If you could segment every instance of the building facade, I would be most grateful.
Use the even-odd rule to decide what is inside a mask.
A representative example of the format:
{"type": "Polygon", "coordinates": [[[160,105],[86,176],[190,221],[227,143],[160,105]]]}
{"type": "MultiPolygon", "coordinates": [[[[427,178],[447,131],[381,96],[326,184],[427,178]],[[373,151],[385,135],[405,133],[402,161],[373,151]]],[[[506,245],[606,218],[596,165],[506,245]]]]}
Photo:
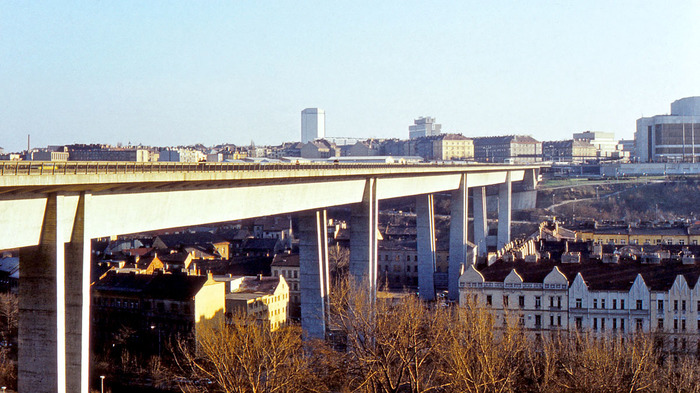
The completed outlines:
{"type": "Polygon", "coordinates": [[[512,163],[523,164],[539,162],[542,160],[542,143],[527,135],[510,135],[508,136],[478,137],[473,139],[474,149],[474,159],[480,162],[503,163],[512,163]]]}
{"type": "Polygon", "coordinates": [[[587,141],[572,139],[571,140],[555,141],[547,141],[542,143],[543,161],[575,163],[583,163],[597,158],[597,151],[596,147],[587,141]]]}
{"type": "Polygon", "coordinates": [[[318,108],[306,108],[301,113],[301,143],[306,143],[311,142],[317,139],[321,139],[325,138],[325,110],[318,108]]]}
{"type": "Polygon", "coordinates": [[[637,126],[635,138],[636,159],[641,162],[697,162],[700,157],[700,149],[697,145],[700,141],[700,96],[683,98],[675,101],[671,104],[671,113],[666,115],[659,115],[651,117],[643,117],[637,120],[637,126]]]}
{"type": "Polygon", "coordinates": [[[413,139],[430,136],[435,136],[441,134],[441,125],[435,123],[435,118],[431,117],[420,117],[414,120],[414,124],[409,126],[409,139],[413,139]]]}
{"type": "Polygon", "coordinates": [[[460,278],[460,305],[490,308],[503,324],[509,319],[517,321],[521,326],[537,335],[543,335],[563,330],[580,330],[598,334],[653,333],[658,345],[670,352],[700,352],[700,267],[694,259],[684,261],[665,259],[651,262],[623,257],[617,258],[589,258],[587,253],[563,252],[560,259],[551,259],[532,262],[500,260],[490,265],[470,266],[460,278]]]}

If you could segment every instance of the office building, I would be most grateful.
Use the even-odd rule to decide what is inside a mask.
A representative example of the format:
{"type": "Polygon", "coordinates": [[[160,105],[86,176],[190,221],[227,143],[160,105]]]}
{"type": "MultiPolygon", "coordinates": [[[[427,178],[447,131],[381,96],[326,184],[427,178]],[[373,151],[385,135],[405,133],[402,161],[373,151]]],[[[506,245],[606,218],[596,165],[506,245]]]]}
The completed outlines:
{"type": "Polygon", "coordinates": [[[420,117],[414,120],[414,125],[409,125],[409,139],[416,139],[422,137],[439,135],[441,132],[441,125],[435,123],[435,118],[429,117],[420,117]]]}
{"type": "Polygon", "coordinates": [[[666,115],[659,115],[651,117],[643,117],[637,120],[637,128],[635,136],[636,150],[636,159],[640,162],[697,162],[700,155],[700,149],[698,145],[700,141],[700,96],[683,98],[675,101],[671,105],[671,113],[666,115]]]}
{"type": "Polygon", "coordinates": [[[323,109],[315,108],[306,108],[301,113],[301,142],[306,143],[311,142],[317,139],[321,139],[325,138],[325,112],[323,109]]]}

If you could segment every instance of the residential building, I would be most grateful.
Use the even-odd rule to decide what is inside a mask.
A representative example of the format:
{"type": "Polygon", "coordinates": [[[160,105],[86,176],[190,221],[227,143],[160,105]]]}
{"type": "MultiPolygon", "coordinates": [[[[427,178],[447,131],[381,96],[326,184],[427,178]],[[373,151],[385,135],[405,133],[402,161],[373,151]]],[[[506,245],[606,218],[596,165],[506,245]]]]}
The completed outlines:
{"type": "Polygon", "coordinates": [[[524,164],[538,162],[542,161],[542,143],[527,135],[510,135],[508,136],[502,136],[480,137],[473,138],[475,160],[480,162],[503,163],[511,163],[524,164]]]}
{"type": "Polygon", "coordinates": [[[180,338],[194,339],[200,326],[207,321],[223,320],[225,301],[224,284],[215,282],[211,276],[197,276],[181,274],[151,274],[119,273],[110,270],[98,281],[92,285],[91,320],[95,348],[113,348],[124,345],[131,349],[154,353],[162,351],[168,341],[180,338]]]}
{"type": "Polygon", "coordinates": [[[306,158],[321,158],[340,157],[340,149],[334,144],[330,142],[323,139],[318,139],[304,144],[300,150],[301,157],[306,158]]]}
{"type": "Polygon", "coordinates": [[[697,145],[700,141],[700,96],[682,98],[671,103],[671,114],[642,117],[637,120],[637,127],[635,135],[636,159],[641,162],[697,162],[700,155],[700,149],[697,145]]]}
{"type": "MultiPolygon", "coordinates": [[[[415,288],[418,284],[418,258],[417,245],[415,240],[395,241],[385,240],[379,241],[378,250],[378,284],[387,288],[397,289],[406,288],[415,288]]],[[[443,242],[439,242],[436,246],[434,281],[437,288],[443,289],[447,289],[447,279],[449,260],[449,246],[443,242]]]]}
{"type": "Polygon", "coordinates": [[[607,246],[602,258],[596,258],[593,243],[551,242],[542,241],[540,252],[545,257],[535,262],[502,259],[490,264],[469,267],[460,278],[460,305],[485,307],[493,310],[499,323],[505,323],[509,318],[536,334],[545,334],[562,330],[584,330],[597,334],[649,332],[654,333],[658,343],[671,352],[695,352],[699,350],[700,324],[700,265],[693,259],[663,258],[653,261],[637,258],[623,248],[607,246]]]}
{"type": "Polygon", "coordinates": [[[41,151],[32,151],[29,155],[28,160],[37,161],[69,161],[69,153],[65,151],[55,151],[43,150],[41,151]]]}
{"type": "Polygon", "coordinates": [[[68,145],[69,161],[118,161],[141,162],[146,162],[151,161],[151,151],[141,148],[118,148],[104,147],[93,145],[68,145]]]}
{"type": "Polygon", "coordinates": [[[597,225],[587,228],[580,228],[576,230],[576,239],[579,241],[590,241],[601,244],[630,245],[695,245],[700,244],[700,226],[694,225],[688,225],[679,223],[671,226],[637,226],[627,225],[623,226],[607,225],[597,225]]]}
{"type": "Polygon", "coordinates": [[[435,123],[435,118],[431,117],[420,117],[414,120],[414,124],[409,126],[409,139],[415,139],[423,137],[439,135],[441,132],[441,125],[435,123]]]}
{"type": "Polygon", "coordinates": [[[547,141],[542,143],[543,159],[545,161],[575,163],[581,163],[596,159],[598,155],[596,147],[586,140],[570,139],[572,140],[554,141],[547,141]]]}
{"type": "Polygon", "coordinates": [[[276,330],[288,323],[289,288],[283,276],[269,277],[259,275],[254,277],[244,276],[241,280],[231,281],[232,286],[226,296],[226,314],[228,322],[237,315],[251,317],[260,323],[269,324],[271,330],[276,330]]]}
{"type": "Polygon", "coordinates": [[[315,140],[325,138],[325,112],[323,109],[315,108],[306,108],[301,113],[301,143],[306,144],[315,140]]]}
{"type": "Polygon", "coordinates": [[[283,277],[287,283],[289,288],[289,317],[293,319],[298,319],[301,317],[300,304],[300,293],[299,254],[276,254],[271,264],[271,272],[273,277],[283,277]]]}
{"type": "Polygon", "coordinates": [[[171,234],[165,234],[157,236],[153,242],[153,247],[159,250],[172,250],[179,251],[194,252],[195,259],[211,259],[216,258],[229,259],[230,255],[230,242],[217,235],[204,231],[200,232],[187,232],[171,234]]]}

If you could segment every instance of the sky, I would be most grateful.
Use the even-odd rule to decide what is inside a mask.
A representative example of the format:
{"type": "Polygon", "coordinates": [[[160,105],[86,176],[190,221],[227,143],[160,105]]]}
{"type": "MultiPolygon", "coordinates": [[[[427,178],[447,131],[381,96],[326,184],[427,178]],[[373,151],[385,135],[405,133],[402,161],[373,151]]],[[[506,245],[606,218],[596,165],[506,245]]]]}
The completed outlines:
{"type": "Polygon", "coordinates": [[[669,113],[672,100],[700,94],[700,1],[467,1],[224,1],[0,1],[0,147],[10,152],[26,149],[28,133],[33,147],[79,143],[98,143],[164,146],[225,143],[265,145],[300,140],[300,111],[310,106],[325,109],[327,136],[408,138],[408,126],[419,116],[434,116],[444,131],[471,136],[527,134],[541,140],[561,140],[586,130],[614,132],[618,138],[632,139],[637,117],[669,113]]]}

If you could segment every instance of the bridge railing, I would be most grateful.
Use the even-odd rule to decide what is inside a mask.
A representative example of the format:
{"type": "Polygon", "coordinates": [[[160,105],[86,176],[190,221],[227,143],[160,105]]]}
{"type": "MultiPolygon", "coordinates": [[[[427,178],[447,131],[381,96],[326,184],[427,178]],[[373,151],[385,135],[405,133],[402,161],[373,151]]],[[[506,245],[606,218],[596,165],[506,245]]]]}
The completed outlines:
{"type": "Polygon", "coordinates": [[[358,163],[263,163],[223,163],[201,162],[197,163],[179,162],[91,162],[85,161],[59,162],[22,161],[6,162],[0,162],[0,176],[54,175],[81,175],[114,174],[156,173],[179,172],[217,172],[250,171],[307,170],[349,169],[392,168],[404,166],[435,166],[441,164],[433,163],[410,164],[358,163]]]}

